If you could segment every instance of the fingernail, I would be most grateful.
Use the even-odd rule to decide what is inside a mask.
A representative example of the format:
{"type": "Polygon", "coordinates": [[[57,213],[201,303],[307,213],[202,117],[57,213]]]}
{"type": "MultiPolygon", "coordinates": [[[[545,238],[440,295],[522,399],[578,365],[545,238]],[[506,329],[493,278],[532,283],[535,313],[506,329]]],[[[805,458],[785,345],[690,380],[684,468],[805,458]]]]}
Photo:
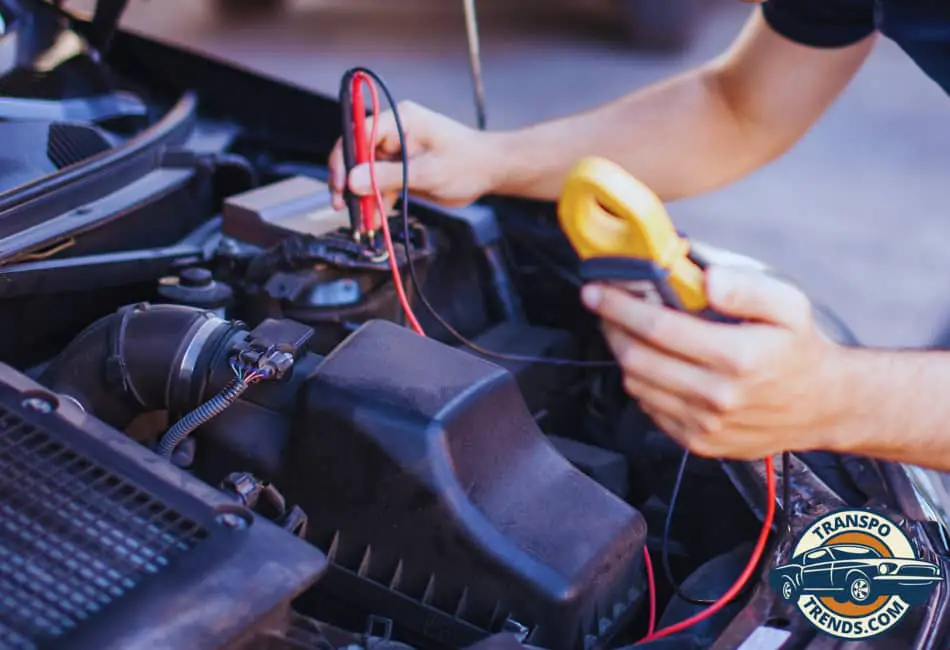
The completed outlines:
{"type": "Polygon", "coordinates": [[[581,297],[583,304],[589,309],[596,309],[599,305],[602,299],[603,291],[601,287],[597,285],[587,285],[582,288],[581,297]]]}
{"type": "Polygon", "coordinates": [[[369,192],[370,188],[370,180],[368,166],[364,164],[356,167],[351,171],[349,179],[349,186],[351,191],[361,195],[369,192]]]}

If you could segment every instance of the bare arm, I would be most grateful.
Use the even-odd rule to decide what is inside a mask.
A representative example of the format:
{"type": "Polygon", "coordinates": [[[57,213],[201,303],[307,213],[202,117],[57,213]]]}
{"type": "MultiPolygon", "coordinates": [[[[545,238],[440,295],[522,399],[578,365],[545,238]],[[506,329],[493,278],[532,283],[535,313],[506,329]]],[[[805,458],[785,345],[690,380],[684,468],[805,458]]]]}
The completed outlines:
{"type": "Polygon", "coordinates": [[[758,7],[731,48],[718,59],[673,79],[640,90],[591,111],[515,131],[494,134],[496,149],[504,152],[503,162],[496,163],[495,193],[554,200],[571,165],[585,155],[601,155],[619,163],[668,201],[715,189],[752,172],[785,152],[814,124],[857,72],[873,46],[873,36],[848,47],[833,49],[808,48],[788,40],[769,28],[758,7]]]}
{"type": "Polygon", "coordinates": [[[840,408],[846,414],[842,421],[847,423],[826,443],[829,450],[901,462],[950,472],[950,402],[947,398],[950,387],[950,353],[939,351],[899,351],[848,349],[840,368],[840,385],[848,388],[839,392],[840,408]]]}

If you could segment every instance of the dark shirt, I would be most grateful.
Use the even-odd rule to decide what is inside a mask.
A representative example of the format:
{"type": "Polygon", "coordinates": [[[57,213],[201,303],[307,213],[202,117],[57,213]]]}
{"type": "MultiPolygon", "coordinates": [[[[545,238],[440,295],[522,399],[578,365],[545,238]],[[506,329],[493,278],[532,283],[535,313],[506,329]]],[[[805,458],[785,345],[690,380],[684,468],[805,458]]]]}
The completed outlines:
{"type": "Polygon", "coordinates": [[[950,0],[768,0],[763,5],[764,17],[774,30],[793,41],[806,45],[825,48],[840,47],[855,43],[877,31],[892,39],[915,61],[918,66],[948,93],[950,93],[950,0]]]}

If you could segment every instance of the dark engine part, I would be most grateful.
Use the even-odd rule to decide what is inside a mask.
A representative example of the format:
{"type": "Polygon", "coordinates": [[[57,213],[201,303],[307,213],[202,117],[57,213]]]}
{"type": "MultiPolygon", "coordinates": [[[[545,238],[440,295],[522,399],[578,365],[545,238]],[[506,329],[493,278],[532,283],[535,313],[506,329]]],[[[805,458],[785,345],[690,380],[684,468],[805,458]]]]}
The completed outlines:
{"type": "Polygon", "coordinates": [[[229,285],[215,280],[211,271],[201,267],[188,267],[179,272],[177,276],[167,276],[160,279],[157,292],[162,302],[195,307],[213,312],[222,318],[226,318],[228,309],[233,303],[233,291],[229,285]]]}
{"type": "Polygon", "coordinates": [[[98,320],[83,331],[43,372],[39,380],[53,391],[72,397],[85,409],[116,428],[125,428],[138,414],[155,411],[185,412],[196,406],[209,391],[212,369],[220,368],[219,390],[227,381],[227,355],[239,335],[247,330],[241,325],[226,321],[210,312],[186,306],[137,304],[124,307],[116,313],[98,320]]]}
{"type": "Polygon", "coordinates": [[[528,412],[513,376],[498,366],[386,322],[373,320],[357,331],[325,359],[303,389],[281,489],[312,516],[307,536],[331,558],[331,570],[317,588],[334,601],[392,618],[417,637],[458,647],[513,625],[528,629],[528,643],[556,649],[581,648],[596,638],[607,638],[636,611],[643,593],[642,552],[647,530],[640,513],[571,466],[545,438],[528,412]]]}
{"type": "Polygon", "coordinates": [[[215,648],[300,648],[282,643],[296,617],[289,604],[325,572],[326,560],[321,552],[236,503],[233,499],[165,463],[158,463],[150,452],[7,366],[0,366],[0,559],[0,647],[25,650],[53,647],[71,650],[205,650],[215,648]]]}
{"type": "MultiPolygon", "coordinates": [[[[244,288],[241,317],[251,322],[264,318],[293,318],[316,329],[315,350],[326,353],[367,319],[380,318],[401,322],[404,317],[393,283],[388,255],[380,237],[375,240],[354,240],[345,214],[332,209],[327,185],[314,179],[295,176],[227,198],[222,211],[222,233],[240,245],[261,248],[258,253],[252,248],[243,271],[235,281],[244,288]]],[[[408,257],[401,222],[393,219],[390,225],[397,266],[408,276],[406,269],[410,256],[420,281],[424,281],[429,264],[436,251],[432,233],[414,219],[410,221],[408,257]]],[[[411,299],[414,287],[406,280],[406,290],[411,299]]]]}
{"type": "Polygon", "coordinates": [[[231,362],[254,366],[275,354],[294,362],[282,381],[262,382],[196,431],[193,472],[210,484],[224,483],[230,493],[242,496],[234,472],[254,472],[282,496],[259,503],[279,525],[306,538],[330,554],[332,571],[319,584],[312,610],[322,618],[336,604],[346,604],[346,617],[357,611],[393,620],[407,641],[461,647],[498,631],[524,630],[529,642],[558,650],[578,648],[595,639],[608,639],[638,613],[643,594],[642,549],[647,531],[641,514],[575,468],[545,439],[529,411],[513,374],[495,364],[384,321],[370,321],[324,359],[305,350],[310,328],[293,321],[265,321],[252,331],[194,307],[140,304],[128,307],[93,324],[48,367],[41,379],[53,390],[115,426],[125,426],[143,412],[164,409],[180,414],[196,407],[233,378],[231,362]]]}
{"type": "MultiPolygon", "coordinates": [[[[236,381],[234,364],[260,371],[269,377],[268,384],[289,382],[294,392],[302,374],[294,372],[297,360],[304,356],[313,332],[305,325],[291,321],[265,320],[250,332],[241,321],[225,321],[212,312],[192,307],[141,303],[124,307],[116,313],[96,321],[77,337],[42,373],[39,380],[51,389],[114,427],[125,429],[140,415],[165,411],[171,418],[196,417],[195,407],[206,406],[210,397],[219,395],[236,381]]],[[[135,437],[141,441],[158,432],[146,430],[135,437]]],[[[198,418],[196,427],[205,421],[198,418]]]]}

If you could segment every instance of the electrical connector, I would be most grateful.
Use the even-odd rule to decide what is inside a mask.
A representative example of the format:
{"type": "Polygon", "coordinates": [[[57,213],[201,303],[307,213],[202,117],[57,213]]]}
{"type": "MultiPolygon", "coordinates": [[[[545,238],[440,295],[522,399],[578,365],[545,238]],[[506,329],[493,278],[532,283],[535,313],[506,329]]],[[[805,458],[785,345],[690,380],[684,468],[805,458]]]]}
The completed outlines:
{"type": "Polygon", "coordinates": [[[295,321],[287,320],[266,319],[248,334],[247,338],[234,349],[233,356],[236,365],[246,372],[259,373],[262,380],[279,380],[288,375],[297,359],[305,350],[314,333],[312,328],[295,321]]]}

